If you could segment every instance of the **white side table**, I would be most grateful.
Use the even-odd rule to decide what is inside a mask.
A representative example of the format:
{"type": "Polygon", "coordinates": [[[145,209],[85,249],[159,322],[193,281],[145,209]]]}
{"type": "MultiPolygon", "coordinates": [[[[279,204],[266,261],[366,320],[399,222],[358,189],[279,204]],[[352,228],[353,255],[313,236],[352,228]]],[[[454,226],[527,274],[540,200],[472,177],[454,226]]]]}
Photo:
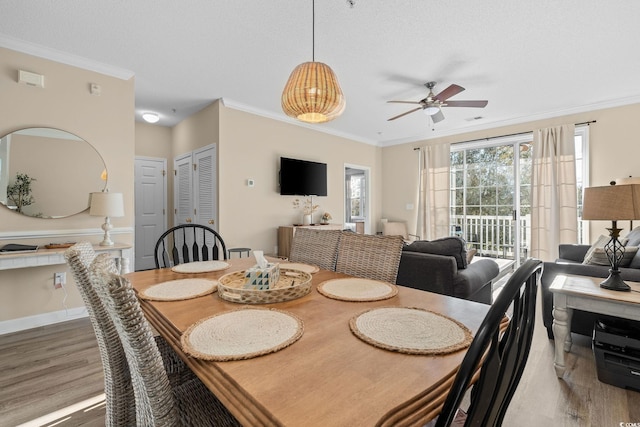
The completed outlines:
{"type": "Polygon", "coordinates": [[[553,327],[555,350],[554,366],[558,377],[562,378],[566,369],[565,362],[565,352],[570,351],[572,343],[570,329],[573,310],[575,309],[640,321],[640,283],[625,281],[631,288],[631,292],[611,291],[598,286],[605,279],[585,276],[558,275],[549,288],[553,294],[554,307],[553,312],[553,327]]]}

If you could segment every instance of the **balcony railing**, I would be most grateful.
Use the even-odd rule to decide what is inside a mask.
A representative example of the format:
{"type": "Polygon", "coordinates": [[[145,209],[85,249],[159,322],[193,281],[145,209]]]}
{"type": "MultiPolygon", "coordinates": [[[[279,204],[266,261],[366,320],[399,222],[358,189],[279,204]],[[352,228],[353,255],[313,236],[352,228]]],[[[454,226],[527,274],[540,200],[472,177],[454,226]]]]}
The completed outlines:
{"type": "MultiPolygon", "coordinates": [[[[517,249],[515,246],[516,241],[515,236],[515,220],[510,216],[496,216],[492,217],[467,215],[467,216],[451,216],[452,229],[460,228],[461,230],[453,233],[460,235],[467,241],[469,247],[477,249],[478,255],[497,258],[514,259],[517,249]]],[[[530,239],[531,222],[529,214],[521,217],[519,221],[521,243],[519,248],[521,257],[527,258],[530,239]]]]}

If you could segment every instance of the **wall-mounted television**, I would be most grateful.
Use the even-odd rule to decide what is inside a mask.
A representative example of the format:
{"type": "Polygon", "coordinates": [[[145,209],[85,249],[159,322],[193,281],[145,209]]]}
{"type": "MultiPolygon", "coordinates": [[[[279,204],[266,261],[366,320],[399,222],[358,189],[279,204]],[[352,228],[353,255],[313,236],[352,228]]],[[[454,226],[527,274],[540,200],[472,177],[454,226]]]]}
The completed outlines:
{"type": "Polygon", "coordinates": [[[322,163],[282,157],[280,160],[280,195],[319,196],[327,196],[327,167],[326,163],[322,163]]]}

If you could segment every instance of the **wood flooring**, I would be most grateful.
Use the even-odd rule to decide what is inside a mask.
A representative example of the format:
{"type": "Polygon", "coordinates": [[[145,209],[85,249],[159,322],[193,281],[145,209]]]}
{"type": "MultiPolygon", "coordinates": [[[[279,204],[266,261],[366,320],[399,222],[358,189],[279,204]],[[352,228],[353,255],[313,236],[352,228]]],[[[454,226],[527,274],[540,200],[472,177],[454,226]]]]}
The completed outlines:
{"type": "MultiPolygon", "coordinates": [[[[0,426],[14,426],[103,393],[102,369],[96,342],[88,319],[82,319],[21,332],[0,336],[0,426]]],[[[503,424],[504,426],[531,427],[592,427],[619,426],[623,423],[640,423],[640,393],[604,384],[597,380],[595,363],[589,337],[574,335],[574,346],[566,358],[567,370],[563,380],[556,379],[553,363],[554,344],[547,337],[538,312],[531,352],[521,381],[503,424]]],[[[104,406],[71,418],[57,426],[104,425],[104,406]]]]}

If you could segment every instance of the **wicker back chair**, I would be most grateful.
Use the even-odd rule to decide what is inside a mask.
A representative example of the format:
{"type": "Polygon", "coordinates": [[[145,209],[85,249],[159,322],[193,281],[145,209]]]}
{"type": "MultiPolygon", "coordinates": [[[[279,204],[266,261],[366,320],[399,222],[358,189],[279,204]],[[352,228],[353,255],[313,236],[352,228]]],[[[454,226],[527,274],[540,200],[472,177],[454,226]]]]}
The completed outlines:
{"type": "Polygon", "coordinates": [[[164,366],[150,327],[144,316],[134,290],[127,279],[109,271],[107,258],[101,254],[96,257],[89,270],[89,277],[117,330],[128,362],[136,405],[136,425],[141,426],[238,426],[238,422],[218,400],[191,371],[187,370],[176,375],[169,375],[164,366]]]}
{"type": "Polygon", "coordinates": [[[293,237],[289,258],[290,261],[312,264],[326,270],[335,271],[338,246],[342,232],[339,230],[317,230],[306,228],[297,228],[293,237]]]}
{"type": "MultiPolygon", "coordinates": [[[[126,359],[117,331],[97,294],[91,285],[89,277],[89,266],[96,256],[95,252],[91,244],[87,242],[80,242],[67,249],[64,255],[86,307],[97,341],[103,366],[106,403],[105,426],[112,426],[131,425],[135,424],[135,408],[133,391],[126,359]]],[[[107,263],[107,268],[115,272],[115,263],[107,263]]]]}
{"type": "Polygon", "coordinates": [[[171,228],[163,233],[158,240],[154,249],[156,268],[164,268],[194,261],[201,261],[227,259],[227,252],[225,244],[221,236],[214,230],[209,227],[198,224],[183,224],[171,228]]]}
{"type": "Polygon", "coordinates": [[[436,423],[436,427],[447,427],[451,425],[460,404],[480,365],[480,374],[471,392],[471,398],[464,426],[501,426],[509,404],[519,382],[529,354],[534,329],[536,300],[539,279],[542,272],[542,261],[535,259],[528,259],[511,276],[490,308],[478,330],[460,366],[436,423]],[[511,306],[513,313],[506,329],[503,334],[502,320],[511,306]]]}
{"type": "Polygon", "coordinates": [[[339,245],[335,271],[359,277],[395,283],[396,279],[404,242],[402,236],[384,236],[360,234],[344,231],[341,236],[339,245]]]}

